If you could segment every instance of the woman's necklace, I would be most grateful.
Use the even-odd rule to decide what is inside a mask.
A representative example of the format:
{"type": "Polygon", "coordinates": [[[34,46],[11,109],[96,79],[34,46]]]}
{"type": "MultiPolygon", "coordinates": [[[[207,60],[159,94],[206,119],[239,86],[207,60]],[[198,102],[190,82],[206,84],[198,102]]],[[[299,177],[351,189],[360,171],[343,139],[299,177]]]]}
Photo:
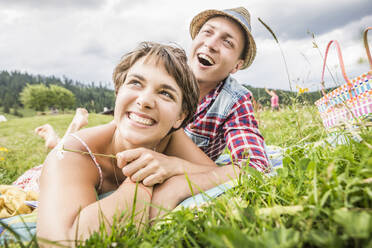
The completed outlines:
{"type": "Polygon", "coordinates": [[[111,164],[113,167],[115,179],[118,187],[119,187],[119,184],[116,172],[116,167],[117,167],[114,160],[116,159],[111,157],[111,164]]]}

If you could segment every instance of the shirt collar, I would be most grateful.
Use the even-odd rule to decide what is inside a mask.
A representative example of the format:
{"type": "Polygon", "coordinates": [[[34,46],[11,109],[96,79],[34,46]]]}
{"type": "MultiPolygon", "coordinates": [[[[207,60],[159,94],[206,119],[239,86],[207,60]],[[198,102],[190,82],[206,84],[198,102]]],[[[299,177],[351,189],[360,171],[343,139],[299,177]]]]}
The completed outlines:
{"type": "Polygon", "coordinates": [[[211,102],[212,102],[216,99],[223,87],[225,82],[226,82],[229,77],[226,78],[226,79],[222,81],[213,89],[205,96],[203,98],[198,106],[197,113],[198,114],[202,111],[208,106],[209,106],[211,102]]]}

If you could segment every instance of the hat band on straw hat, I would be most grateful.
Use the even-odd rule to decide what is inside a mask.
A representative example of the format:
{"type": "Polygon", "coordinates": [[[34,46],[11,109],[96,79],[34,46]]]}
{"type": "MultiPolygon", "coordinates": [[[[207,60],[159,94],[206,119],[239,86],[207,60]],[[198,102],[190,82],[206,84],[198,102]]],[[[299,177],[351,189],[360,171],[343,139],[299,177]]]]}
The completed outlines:
{"type": "Polygon", "coordinates": [[[223,10],[223,12],[227,13],[227,14],[232,16],[239,20],[243,24],[250,30],[248,31],[251,31],[251,27],[250,23],[248,23],[246,19],[242,17],[243,16],[238,13],[234,11],[228,10],[223,10]]]}

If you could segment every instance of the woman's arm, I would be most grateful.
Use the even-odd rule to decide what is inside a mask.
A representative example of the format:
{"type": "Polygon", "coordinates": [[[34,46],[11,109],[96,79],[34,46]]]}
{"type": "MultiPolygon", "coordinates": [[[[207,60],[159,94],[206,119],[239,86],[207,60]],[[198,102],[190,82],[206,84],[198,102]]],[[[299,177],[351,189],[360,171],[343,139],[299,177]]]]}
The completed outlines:
{"type": "Polygon", "coordinates": [[[265,91],[271,96],[273,96],[273,92],[269,90],[265,87],[265,91]]]}
{"type": "MultiPolygon", "coordinates": [[[[62,244],[72,246],[75,240],[84,240],[90,236],[94,231],[98,231],[101,224],[105,224],[107,232],[110,233],[112,221],[114,216],[125,211],[126,219],[132,212],[134,192],[136,185],[128,181],[124,181],[116,191],[111,195],[99,201],[96,200],[97,193],[95,188],[99,183],[99,172],[89,156],[68,152],[64,152],[64,159],[58,160],[55,149],[47,157],[40,181],[40,193],[37,226],[37,233],[39,240],[44,239],[52,241],[62,241],[62,244]]],[[[144,210],[150,200],[148,192],[144,190],[143,187],[138,187],[136,207],[136,213],[142,211],[146,220],[148,216],[148,210],[144,210]]],[[[140,213],[135,219],[142,217],[140,213]]],[[[153,188],[148,188],[150,194],[153,188]]],[[[44,243],[47,247],[51,244],[44,243]]],[[[74,147],[70,147],[68,148],[77,149],[74,147]]]]}

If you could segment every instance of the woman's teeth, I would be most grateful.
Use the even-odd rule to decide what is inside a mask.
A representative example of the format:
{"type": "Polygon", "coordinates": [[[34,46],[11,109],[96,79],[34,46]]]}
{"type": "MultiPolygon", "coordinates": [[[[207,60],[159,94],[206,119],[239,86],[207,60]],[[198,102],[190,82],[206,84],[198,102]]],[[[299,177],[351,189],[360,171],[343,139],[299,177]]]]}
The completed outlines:
{"type": "Polygon", "coordinates": [[[150,126],[154,124],[154,121],[151,119],[141,117],[133,113],[130,113],[129,116],[130,119],[141,124],[147,125],[150,126]]]}

